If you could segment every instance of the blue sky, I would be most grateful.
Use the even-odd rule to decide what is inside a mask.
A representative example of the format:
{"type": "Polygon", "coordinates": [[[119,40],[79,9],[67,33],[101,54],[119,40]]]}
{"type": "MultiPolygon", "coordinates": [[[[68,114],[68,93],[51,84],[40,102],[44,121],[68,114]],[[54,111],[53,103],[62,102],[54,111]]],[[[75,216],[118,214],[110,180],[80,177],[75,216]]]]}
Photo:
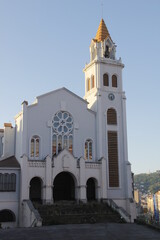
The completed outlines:
{"type": "MultiPolygon", "coordinates": [[[[14,126],[14,117],[21,109],[21,104],[25,99],[30,103],[34,102],[35,97],[42,94],[64,86],[80,96],[84,97],[84,75],[82,71],[86,62],[89,62],[89,47],[91,39],[95,37],[102,15],[101,0],[83,0],[79,1],[73,0],[0,0],[0,128],[3,128],[4,122],[11,122],[14,126]]],[[[112,38],[117,45],[117,58],[121,57],[125,67],[123,71],[123,87],[127,97],[127,117],[128,139],[128,150],[129,160],[132,164],[132,171],[136,173],[154,171],[160,169],[160,109],[159,105],[160,73],[160,0],[136,0],[132,1],[126,0],[103,0],[103,17],[112,38]]]]}

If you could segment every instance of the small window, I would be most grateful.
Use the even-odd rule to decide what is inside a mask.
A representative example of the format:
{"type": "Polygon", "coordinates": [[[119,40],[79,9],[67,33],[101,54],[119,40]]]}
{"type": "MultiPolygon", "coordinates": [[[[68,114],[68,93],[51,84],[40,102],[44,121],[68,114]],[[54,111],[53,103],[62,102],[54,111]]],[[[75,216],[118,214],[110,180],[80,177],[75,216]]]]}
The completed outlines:
{"type": "Polygon", "coordinates": [[[112,77],[112,87],[118,88],[117,87],[117,77],[118,76],[114,75],[112,77]]]}
{"type": "Polygon", "coordinates": [[[117,117],[116,110],[112,108],[110,108],[109,110],[108,108],[107,115],[107,124],[110,125],[117,125],[117,117]]]}
{"type": "Polygon", "coordinates": [[[73,151],[73,136],[71,134],[69,137],[69,151],[72,155],[73,151]]]}
{"type": "Polygon", "coordinates": [[[87,90],[90,91],[91,87],[91,82],[89,77],[87,80],[87,90]]]}
{"type": "Polygon", "coordinates": [[[40,140],[39,136],[34,136],[31,138],[30,147],[30,157],[33,158],[39,158],[40,150],[40,140]]]}
{"type": "Polygon", "coordinates": [[[57,139],[57,135],[55,133],[52,138],[52,152],[54,156],[56,153],[57,145],[56,147],[57,139]]]}
{"type": "Polygon", "coordinates": [[[94,75],[92,75],[91,80],[91,86],[92,84],[91,88],[94,88],[95,84],[94,83],[94,75]]]}
{"type": "Polygon", "coordinates": [[[105,58],[109,58],[109,46],[106,45],[106,48],[104,56],[105,58]]]}
{"type": "Polygon", "coordinates": [[[88,160],[92,160],[92,140],[88,139],[87,139],[85,143],[85,159],[88,160]]]}
{"type": "Polygon", "coordinates": [[[103,85],[105,86],[109,86],[109,79],[108,74],[105,73],[103,76],[103,85]]]}

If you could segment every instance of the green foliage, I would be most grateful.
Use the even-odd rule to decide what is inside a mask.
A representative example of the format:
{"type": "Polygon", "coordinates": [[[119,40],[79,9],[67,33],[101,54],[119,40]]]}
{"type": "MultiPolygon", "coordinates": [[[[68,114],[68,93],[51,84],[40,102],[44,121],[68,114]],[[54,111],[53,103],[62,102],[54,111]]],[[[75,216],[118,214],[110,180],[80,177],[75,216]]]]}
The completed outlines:
{"type": "Polygon", "coordinates": [[[153,173],[147,174],[143,174],[145,173],[139,174],[134,176],[134,182],[136,187],[144,193],[148,193],[149,192],[153,194],[154,193],[160,190],[160,171],[158,171],[153,173]]]}

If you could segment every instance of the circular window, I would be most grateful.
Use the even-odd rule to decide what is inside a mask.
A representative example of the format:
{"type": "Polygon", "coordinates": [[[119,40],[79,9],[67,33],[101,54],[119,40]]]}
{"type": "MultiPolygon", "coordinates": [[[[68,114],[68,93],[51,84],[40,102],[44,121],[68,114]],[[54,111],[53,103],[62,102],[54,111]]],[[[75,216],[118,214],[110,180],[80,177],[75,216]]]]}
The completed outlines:
{"type": "Polygon", "coordinates": [[[71,132],[72,132],[73,128],[73,121],[72,117],[69,113],[60,111],[61,112],[56,113],[53,119],[53,128],[56,133],[60,134],[65,135],[71,132]]]}

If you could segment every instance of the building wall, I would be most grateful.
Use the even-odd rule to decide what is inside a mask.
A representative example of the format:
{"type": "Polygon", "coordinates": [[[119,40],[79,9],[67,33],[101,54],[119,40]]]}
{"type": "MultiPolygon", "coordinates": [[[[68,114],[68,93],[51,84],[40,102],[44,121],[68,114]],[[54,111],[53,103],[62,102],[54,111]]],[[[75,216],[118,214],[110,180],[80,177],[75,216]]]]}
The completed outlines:
{"type": "Polygon", "coordinates": [[[126,100],[125,94],[122,89],[122,68],[125,66],[119,61],[115,61],[108,59],[98,58],[87,65],[84,70],[85,74],[85,81],[87,86],[87,81],[93,74],[95,77],[95,87],[88,92],[86,86],[85,98],[89,103],[88,107],[96,112],[96,124],[97,148],[97,160],[103,156],[104,156],[107,161],[107,167],[106,171],[107,177],[107,197],[116,199],[127,198],[132,198],[132,181],[130,164],[128,161],[127,143],[126,110],[125,102],[126,100]],[[109,185],[108,157],[108,141],[107,132],[109,131],[116,131],[118,138],[118,156],[119,178],[119,188],[110,188],[109,185]],[[107,125],[107,110],[110,108],[115,108],[117,115],[117,125],[107,125]],[[106,72],[109,77],[109,86],[103,86],[103,76],[106,72]],[[117,88],[112,87],[112,75],[116,75],[118,84],[117,88]],[[109,92],[115,94],[115,99],[112,101],[108,99],[109,92]]]}
{"type": "Polygon", "coordinates": [[[16,191],[12,192],[8,191],[0,191],[0,211],[3,210],[10,210],[15,214],[16,220],[15,222],[3,223],[2,222],[2,227],[13,227],[18,226],[19,222],[19,208],[20,184],[20,170],[18,169],[0,168],[0,173],[4,174],[7,173],[9,174],[14,173],[16,174],[16,191]]]}
{"type": "Polygon", "coordinates": [[[23,132],[22,125],[23,117],[22,113],[21,113],[17,115],[15,119],[15,156],[17,160],[21,163],[22,149],[22,136],[23,132]]]}
{"type": "Polygon", "coordinates": [[[0,131],[0,159],[3,155],[3,150],[4,152],[3,147],[4,143],[3,145],[4,141],[4,130],[2,131],[0,131]]]}
{"type": "Polygon", "coordinates": [[[0,160],[4,160],[3,159],[14,155],[15,145],[15,128],[13,128],[11,124],[6,123],[5,125],[4,123],[4,127],[3,132],[0,132],[0,160]]]}
{"type": "Polygon", "coordinates": [[[33,135],[38,135],[41,141],[40,146],[41,146],[40,153],[40,159],[44,159],[49,153],[50,157],[52,154],[52,120],[55,114],[60,110],[69,112],[72,115],[74,123],[73,144],[73,155],[78,158],[84,156],[84,152],[85,140],[89,138],[93,140],[93,150],[94,148],[93,155],[95,161],[95,114],[91,111],[87,110],[87,104],[83,101],[71,94],[67,91],[63,89],[59,91],[47,94],[43,96],[38,97],[38,103],[28,106],[27,108],[25,121],[26,121],[27,129],[25,138],[26,140],[26,145],[23,154],[27,154],[29,158],[30,148],[30,140],[33,135]]]}

